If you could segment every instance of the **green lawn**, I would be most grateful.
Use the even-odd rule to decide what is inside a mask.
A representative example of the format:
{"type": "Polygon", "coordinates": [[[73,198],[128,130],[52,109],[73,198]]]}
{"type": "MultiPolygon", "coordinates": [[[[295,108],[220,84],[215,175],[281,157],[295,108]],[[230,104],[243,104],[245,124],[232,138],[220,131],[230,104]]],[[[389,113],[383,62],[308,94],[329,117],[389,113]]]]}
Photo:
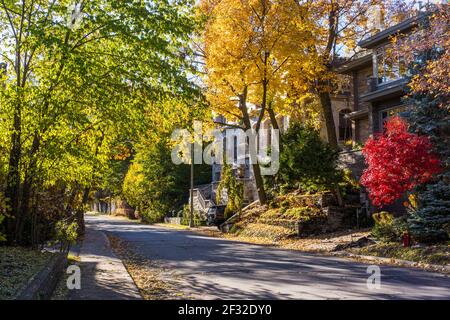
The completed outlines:
{"type": "Polygon", "coordinates": [[[25,248],[18,247],[0,246],[0,300],[7,300],[14,299],[21,289],[25,287],[29,280],[43,268],[51,256],[51,253],[41,253],[41,252],[25,248]]]}

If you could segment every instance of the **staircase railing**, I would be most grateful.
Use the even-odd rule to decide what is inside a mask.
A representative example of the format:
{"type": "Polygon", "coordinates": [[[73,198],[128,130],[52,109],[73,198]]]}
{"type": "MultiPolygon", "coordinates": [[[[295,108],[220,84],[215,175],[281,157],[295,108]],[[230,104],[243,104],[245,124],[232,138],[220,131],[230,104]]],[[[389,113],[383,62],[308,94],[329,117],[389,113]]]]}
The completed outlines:
{"type": "Polygon", "coordinates": [[[211,185],[203,185],[193,190],[194,192],[194,197],[198,198],[197,199],[197,202],[199,206],[199,210],[206,212],[211,205],[214,205],[214,201],[206,198],[208,197],[204,195],[206,194],[211,195],[211,185]]]}

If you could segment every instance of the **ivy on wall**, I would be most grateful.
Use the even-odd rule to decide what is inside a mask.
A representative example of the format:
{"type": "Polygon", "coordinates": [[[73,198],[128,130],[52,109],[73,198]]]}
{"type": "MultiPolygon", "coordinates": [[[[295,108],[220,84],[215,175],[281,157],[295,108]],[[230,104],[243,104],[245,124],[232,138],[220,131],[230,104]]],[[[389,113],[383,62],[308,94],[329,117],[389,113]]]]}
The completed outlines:
{"type": "Polygon", "coordinates": [[[235,213],[236,213],[242,208],[244,192],[244,187],[242,182],[237,181],[236,177],[234,176],[233,171],[230,165],[224,164],[222,171],[222,175],[221,180],[218,187],[216,197],[216,202],[219,204],[225,200],[227,201],[225,212],[225,218],[228,218],[235,213]],[[228,199],[223,198],[224,190],[226,193],[228,199]]]}

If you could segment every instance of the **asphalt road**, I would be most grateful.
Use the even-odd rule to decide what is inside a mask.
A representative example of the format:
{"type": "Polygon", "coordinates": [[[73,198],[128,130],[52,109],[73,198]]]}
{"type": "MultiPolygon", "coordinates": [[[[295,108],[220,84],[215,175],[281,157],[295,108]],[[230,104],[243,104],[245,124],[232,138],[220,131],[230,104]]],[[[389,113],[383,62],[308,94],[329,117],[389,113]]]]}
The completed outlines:
{"type": "Polygon", "coordinates": [[[179,287],[187,294],[198,299],[450,299],[450,278],[444,275],[415,269],[403,268],[380,265],[381,275],[379,288],[368,288],[367,280],[370,275],[367,271],[369,265],[345,259],[274,248],[203,236],[183,230],[177,230],[156,226],[145,225],[120,219],[101,216],[86,216],[87,228],[111,233],[131,243],[139,253],[158,263],[166,269],[180,276],[179,287]]]}

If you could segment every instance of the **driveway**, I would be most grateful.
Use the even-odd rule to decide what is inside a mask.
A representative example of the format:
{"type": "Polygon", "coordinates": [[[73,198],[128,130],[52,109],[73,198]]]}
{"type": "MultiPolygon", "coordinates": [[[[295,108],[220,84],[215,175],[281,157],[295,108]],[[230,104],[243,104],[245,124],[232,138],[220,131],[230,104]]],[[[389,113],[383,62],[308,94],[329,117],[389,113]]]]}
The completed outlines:
{"type": "Polygon", "coordinates": [[[177,230],[156,226],[145,225],[123,219],[100,216],[86,216],[87,228],[110,233],[127,241],[135,247],[137,252],[159,263],[165,268],[176,272],[181,277],[180,287],[188,294],[198,299],[450,299],[450,278],[444,275],[415,269],[394,267],[381,265],[381,288],[367,288],[367,282],[369,265],[345,259],[281,249],[203,236],[183,230],[177,230]]]}

